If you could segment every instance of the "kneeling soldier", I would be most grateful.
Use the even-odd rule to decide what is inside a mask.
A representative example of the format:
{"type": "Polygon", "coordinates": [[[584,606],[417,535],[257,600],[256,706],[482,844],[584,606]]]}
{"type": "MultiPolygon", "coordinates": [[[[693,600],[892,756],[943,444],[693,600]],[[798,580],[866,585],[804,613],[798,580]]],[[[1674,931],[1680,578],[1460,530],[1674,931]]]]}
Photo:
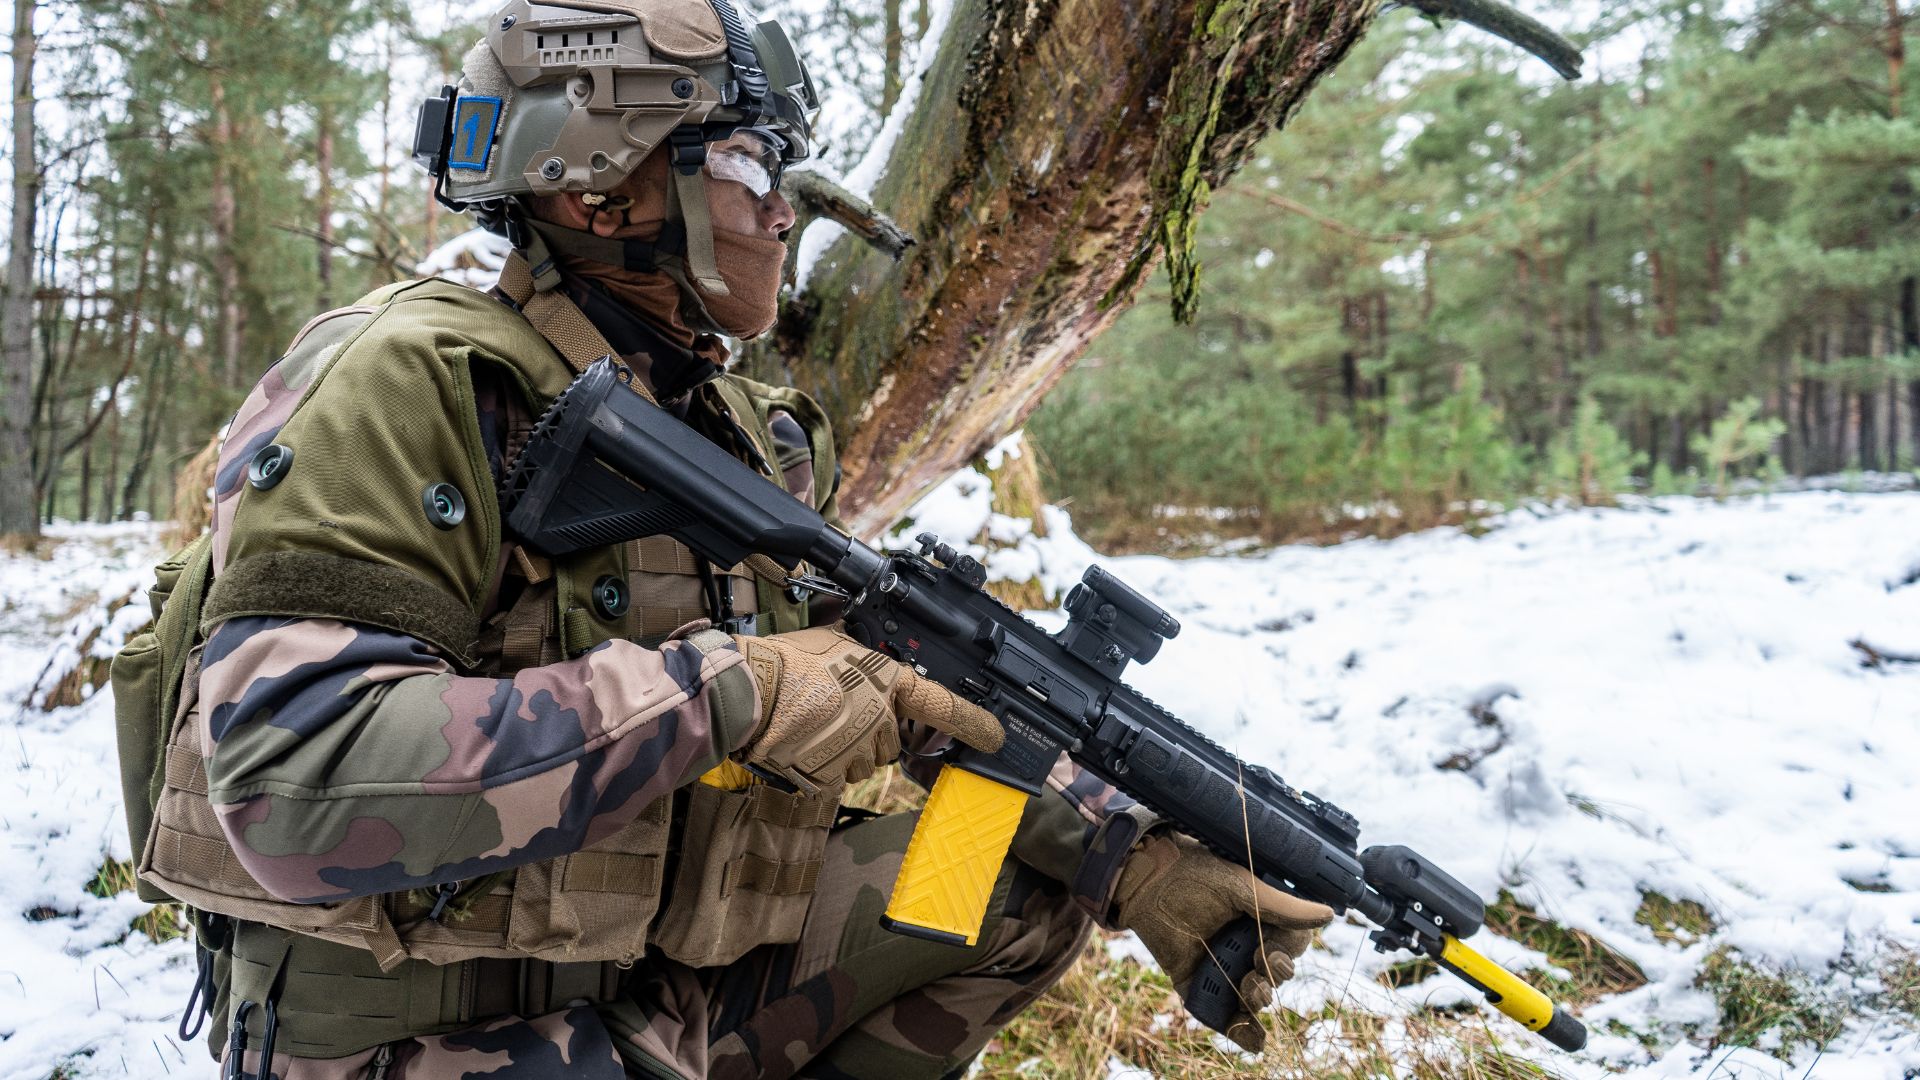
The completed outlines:
{"type": "Polygon", "coordinates": [[[846,785],[951,738],[991,749],[1001,736],[991,716],[833,630],[833,615],[738,567],[712,566],[668,538],[612,545],[549,561],[503,536],[495,486],[545,406],[592,359],[617,355],[688,425],[831,517],[838,473],[827,418],[807,395],[725,373],[723,335],[749,339],[771,326],[793,212],[777,190],[782,168],[808,156],[812,84],[777,23],[744,26],[728,0],[513,0],[493,15],[457,89],[423,110],[426,150],[443,198],[510,239],[516,251],[491,293],[433,280],[395,284],[310,322],[235,415],[218,467],[204,646],[188,667],[142,867],[145,880],[195,908],[221,1075],[305,1080],[488,1077],[937,1077],[961,1074],[995,1032],[1063,975],[1096,924],[1134,928],[1176,981],[1192,974],[1212,933],[1245,912],[1267,923],[1268,964],[1249,975],[1231,1036],[1258,1047],[1257,1012],[1328,911],[1269,889],[1188,841],[1154,831],[1150,813],[1064,763],[1026,812],[977,946],[955,947],[889,934],[879,921],[914,818],[841,808],[846,785]],[[799,794],[758,777],[802,777],[799,794]]]}

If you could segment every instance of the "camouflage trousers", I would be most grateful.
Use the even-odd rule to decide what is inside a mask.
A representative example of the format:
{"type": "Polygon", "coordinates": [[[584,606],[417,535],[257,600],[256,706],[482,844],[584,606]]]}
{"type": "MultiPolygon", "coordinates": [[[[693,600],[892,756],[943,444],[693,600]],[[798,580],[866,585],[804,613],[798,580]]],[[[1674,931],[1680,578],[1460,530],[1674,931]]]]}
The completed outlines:
{"type": "MultiPolygon", "coordinates": [[[[960,1076],[996,1032],[1064,975],[1088,939],[1092,923],[1061,885],[1013,858],[1002,871],[977,945],[964,948],[903,937],[881,928],[880,920],[916,816],[895,813],[834,831],[801,937],[793,944],[760,946],[726,967],[698,969],[651,957],[636,968],[621,1000],[528,1018],[506,1016],[449,1034],[417,1038],[337,1059],[275,1058],[271,1075],[281,1080],[624,1080],[629,1077],[738,1079],[804,1077],[826,1080],[913,1080],[960,1076]]],[[[259,1068],[258,1053],[246,1053],[249,1076],[259,1068]]]]}

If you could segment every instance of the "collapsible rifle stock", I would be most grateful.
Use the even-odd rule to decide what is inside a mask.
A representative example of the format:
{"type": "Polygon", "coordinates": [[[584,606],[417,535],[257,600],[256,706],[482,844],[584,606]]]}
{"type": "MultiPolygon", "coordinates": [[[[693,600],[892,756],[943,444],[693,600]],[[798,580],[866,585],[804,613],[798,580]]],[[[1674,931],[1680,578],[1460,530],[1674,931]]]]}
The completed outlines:
{"type": "MultiPolygon", "coordinates": [[[[1462,943],[1483,924],[1482,899],[1422,856],[1403,845],[1357,849],[1359,824],[1348,812],[1232,755],[1119,680],[1128,662],[1147,662],[1180,627],[1163,609],[1095,566],[1067,598],[1068,625],[1050,635],[984,592],[985,568],[930,536],[921,536],[919,553],[876,551],[833,527],[815,512],[628,387],[630,372],[602,359],[554,403],[511,468],[501,494],[509,528],[524,544],[551,555],[664,533],[723,568],[759,555],[777,564],[791,586],[846,597],[848,633],[991,711],[1005,726],[1006,744],[990,755],[961,745],[948,752],[908,849],[884,922],[893,931],[956,944],[974,944],[1000,867],[1028,797],[1038,794],[1061,752],[1228,859],[1284,890],[1367,918],[1377,949],[1414,951],[1470,983],[1500,1010],[1565,1050],[1584,1046],[1585,1028],[1538,991],[1462,943]]],[[[1219,1030],[1238,1009],[1237,988],[1258,952],[1254,920],[1242,918],[1209,942],[1212,958],[1186,990],[1189,1011],[1219,1030]]]]}

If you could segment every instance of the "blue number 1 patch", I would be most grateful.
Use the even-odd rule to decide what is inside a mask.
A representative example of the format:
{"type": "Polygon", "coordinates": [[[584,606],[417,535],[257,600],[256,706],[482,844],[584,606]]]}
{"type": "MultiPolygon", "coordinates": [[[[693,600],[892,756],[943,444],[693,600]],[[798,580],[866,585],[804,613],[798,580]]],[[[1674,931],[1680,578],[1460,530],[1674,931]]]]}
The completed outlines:
{"type": "Polygon", "coordinates": [[[474,96],[459,98],[456,104],[447,161],[449,168],[485,171],[487,166],[502,105],[501,99],[494,97],[474,96]]]}

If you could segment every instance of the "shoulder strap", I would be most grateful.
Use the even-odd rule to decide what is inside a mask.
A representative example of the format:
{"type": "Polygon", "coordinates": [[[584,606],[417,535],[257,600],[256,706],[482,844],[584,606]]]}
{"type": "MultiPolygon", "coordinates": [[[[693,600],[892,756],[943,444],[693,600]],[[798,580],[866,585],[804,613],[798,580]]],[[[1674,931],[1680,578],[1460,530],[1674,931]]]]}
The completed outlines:
{"type": "MultiPolygon", "coordinates": [[[[509,255],[498,281],[498,288],[519,307],[523,316],[562,356],[575,371],[582,372],[594,361],[617,354],[604,337],[579,308],[558,287],[562,279],[543,241],[535,234],[525,256],[518,249],[509,255]]],[[[650,401],[655,399],[642,380],[633,380],[628,384],[650,401]]]]}

